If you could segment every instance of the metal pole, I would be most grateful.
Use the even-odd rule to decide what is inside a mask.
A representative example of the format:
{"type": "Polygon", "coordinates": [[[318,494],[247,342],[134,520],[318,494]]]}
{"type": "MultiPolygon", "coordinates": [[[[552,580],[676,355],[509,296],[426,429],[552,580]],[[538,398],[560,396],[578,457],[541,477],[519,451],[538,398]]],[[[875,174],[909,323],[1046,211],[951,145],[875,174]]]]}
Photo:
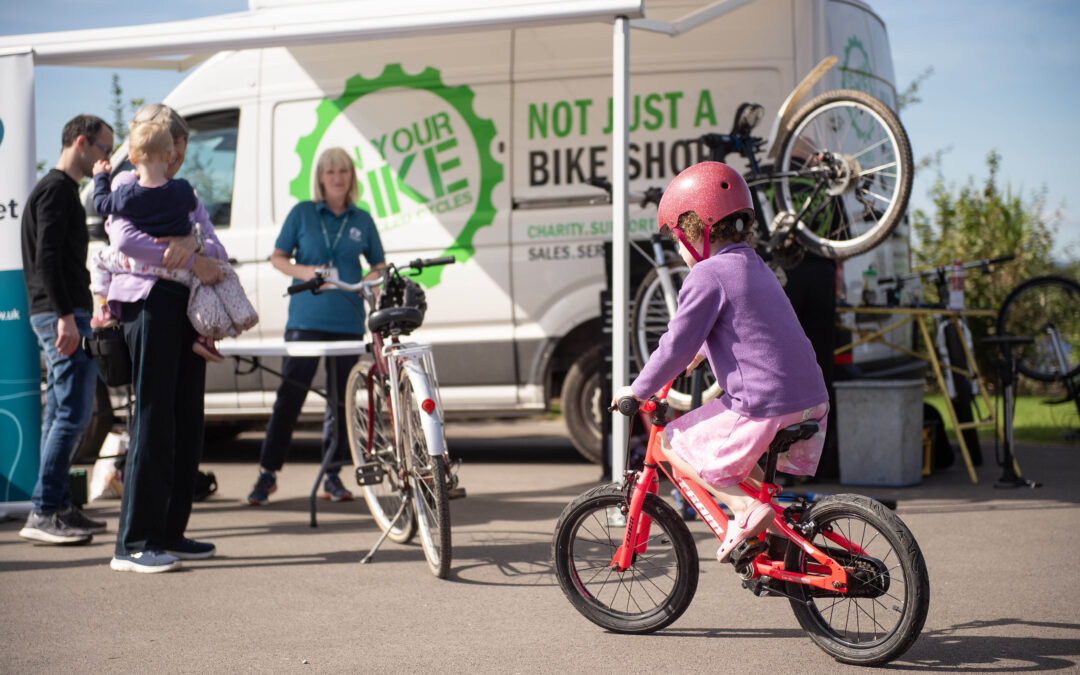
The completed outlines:
{"type": "MultiPolygon", "coordinates": [[[[613,114],[612,147],[613,151],[612,200],[613,209],[612,250],[612,392],[629,383],[628,337],[627,333],[629,292],[628,204],[627,200],[628,186],[627,161],[628,148],[629,82],[629,20],[624,16],[615,18],[613,41],[613,114]]],[[[611,476],[614,481],[621,481],[629,432],[627,417],[615,414],[612,420],[611,476]]]]}

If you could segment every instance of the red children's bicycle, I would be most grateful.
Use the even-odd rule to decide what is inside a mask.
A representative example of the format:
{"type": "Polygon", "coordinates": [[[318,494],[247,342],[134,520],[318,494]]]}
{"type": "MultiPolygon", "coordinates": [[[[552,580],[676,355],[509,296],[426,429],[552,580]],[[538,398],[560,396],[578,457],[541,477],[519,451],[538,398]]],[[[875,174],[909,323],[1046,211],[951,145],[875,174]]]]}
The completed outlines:
{"type": "MultiPolygon", "coordinates": [[[[832,495],[817,501],[798,499],[785,508],[774,501],[780,489],[774,482],[777,458],[795,442],[812,436],[818,429],[817,422],[807,421],[780,430],[771,444],[760,489],[746,482],[739,484],[746,493],[772,505],[777,514],[772,527],[781,534],[764,533],[739,544],[729,559],[744,586],[758,596],[786,596],[801,626],[818,646],[842,663],[876,666],[899,657],[914,643],[924,624],[929,606],[929,579],[921,550],[908,528],[896,515],[871,498],[853,494],[832,495]]],[[[668,385],[639,408],[651,416],[652,427],[642,470],[627,472],[624,484],[606,484],[590,489],[567,506],[558,520],[553,543],[554,564],[559,584],[574,607],[591,621],[607,629],[624,633],[650,633],[673,623],[688,607],[698,586],[699,562],[695,541],[681,516],[658,495],[660,471],[669,478],[721,542],[730,519],[705,489],[668,465],[658,435],[666,423],[668,385]]],[[[618,411],[629,416],[638,413],[638,403],[633,397],[619,400],[618,411]]]]}

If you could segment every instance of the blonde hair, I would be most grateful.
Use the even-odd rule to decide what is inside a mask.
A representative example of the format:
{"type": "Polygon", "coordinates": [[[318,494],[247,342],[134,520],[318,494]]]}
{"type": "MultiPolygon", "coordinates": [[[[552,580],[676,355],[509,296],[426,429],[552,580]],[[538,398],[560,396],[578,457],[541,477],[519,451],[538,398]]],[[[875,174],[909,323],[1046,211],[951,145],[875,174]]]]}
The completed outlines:
{"type": "Polygon", "coordinates": [[[355,204],[358,198],[358,189],[355,168],[351,159],[345,150],[339,147],[330,147],[323,151],[317,162],[313,183],[313,201],[318,202],[325,201],[325,193],[321,181],[322,174],[327,170],[344,166],[350,169],[349,176],[349,186],[346,196],[346,204],[355,204]]]}
{"type": "Polygon", "coordinates": [[[188,123],[174,110],[163,103],[151,103],[143,106],[136,112],[130,124],[132,130],[139,124],[152,121],[166,125],[174,142],[188,139],[190,134],[188,123]]]}
{"type": "MultiPolygon", "coordinates": [[[[709,237],[710,245],[726,242],[736,243],[750,240],[752,235],[752,226],[753,218],[744,212],[739,212],[711,225],[709,229],[709,237]],[[741,230],[737,229],[736,222],[739,218],[743,221],[741,230]]],[[[705,229],[705,224],[695,211],[688,211],[679,216],[677,226],[684,234],[688,242],[694,242],[702,240],[705,229]]]]}
{"type": "Polygon", "coordinates": [[[129,150],[129,155],[132,162],[137,163],[152,159],[159,159],[167,161],[174,148],[174,140],[167,126],[156,120],[137,122],[133,121],[130,127],[129,150]]]}

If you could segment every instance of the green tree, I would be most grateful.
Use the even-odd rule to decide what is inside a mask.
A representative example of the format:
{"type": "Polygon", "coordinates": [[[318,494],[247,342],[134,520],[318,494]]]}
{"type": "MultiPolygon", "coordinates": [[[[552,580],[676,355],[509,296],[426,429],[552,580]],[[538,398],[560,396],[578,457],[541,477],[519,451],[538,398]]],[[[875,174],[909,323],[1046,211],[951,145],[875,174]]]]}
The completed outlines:
{"type": "MultiPolygon", "coordinates": [[[[1052,250],[1060,211],[1047,211],[1045,188],[1027,196],[1006,185],[1003,190],[999,185],[1001,155],[994,149],[987,156],[988,175],[982,185],[977,185],[972,177],[961,187],[947,184],[940,174],[930,190],[935,211],[931,215],[918,208],[912,215],[912,242],[915,270],[949,265],[956,260],[968,262],[1014,254],[1016,260],[996,266],[992,274],[979,274],[970,269],[965,280],[965,300],[968,307],[997,307],[1012,288],[1024,279],[1053,271],[1052,250]]],[[[936,296],[936,292],[923,290],[928,297],[936,296]]]]}
{"type": "Polygon", "coordinates": [[[127,138],[129,132],[128,121],[145,102],[143,98],[130,99],[125,102],[123,96],[123,91],[118,73],[113,73],[111,90],[113,101],[110,109],[113,113],[113,121],[112,125],[117,146],[127,138]]]}

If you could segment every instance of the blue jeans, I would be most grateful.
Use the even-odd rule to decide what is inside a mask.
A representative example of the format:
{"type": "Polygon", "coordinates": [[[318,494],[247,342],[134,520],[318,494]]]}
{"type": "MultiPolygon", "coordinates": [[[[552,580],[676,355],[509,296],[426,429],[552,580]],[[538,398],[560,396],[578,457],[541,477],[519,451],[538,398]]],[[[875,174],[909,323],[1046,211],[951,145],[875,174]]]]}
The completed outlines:
{"type": "MultiPolygon", "coordinates": [[[[40,449],[40,466],[38,479],[31,497],[34,510],[39,513],[52,513],[70,506],[69,471],[75,446],[91,417],[97,378],[97,366],[80,346],[69,356],[60,355],[56,347],[58,315],[50,312],[30,315],[30,323],[45,357],[47,376],[40,449]]],[[[78,308],[73,311],[80,336],[91,337],[90,311],[78,308]]]]}

